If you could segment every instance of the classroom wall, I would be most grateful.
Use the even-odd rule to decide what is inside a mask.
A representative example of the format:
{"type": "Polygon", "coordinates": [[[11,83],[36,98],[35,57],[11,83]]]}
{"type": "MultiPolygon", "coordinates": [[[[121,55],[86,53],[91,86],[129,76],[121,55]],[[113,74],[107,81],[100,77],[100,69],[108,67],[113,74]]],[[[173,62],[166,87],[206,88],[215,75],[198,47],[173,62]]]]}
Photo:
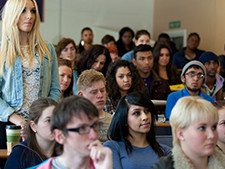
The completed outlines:
{"type": "Polygon", "coordinates": [[[174,29],[169,29],[169,22],[174,21],[181,20],[181,27],[174,30],[180,30],[187,29],[187,36],[191,32],[197,32],[200,34],[201,40],[199,48],[201,49],[214,51],[217,55],[224,53],[225,35],[225,23],[224,19],[225,13],[225,1],[223,0],[163,0],[156,0],[154,6],[154,22],[153,27],[154,31],[153,38],[157,38],[160,33],[164,31],[170,31],[174,29]]]}
{"type": "MultiPolygon", "coordinates": [[[[102,37],[107,33],[113,35],[117,40],[118,36],[118,32],[122,27],[127,26],[131,27],[135,31],[141,29],[147,29],[151,34],[153,31],[153,14],[154,0],[115,0],[111,1],[107,0],[44,0],[44,21],[41,25],[41,33],[43,38],[53,43],[57,43],[61,37],[69,37],[74,39],[77,44],[79,43],[80,39],[80,33],[82,28],[87,26],[92,28],[94,32],[94,43],[100,43],[102,37]]],[[[1,20],[0,25],[1,27],[1,20]]]]}

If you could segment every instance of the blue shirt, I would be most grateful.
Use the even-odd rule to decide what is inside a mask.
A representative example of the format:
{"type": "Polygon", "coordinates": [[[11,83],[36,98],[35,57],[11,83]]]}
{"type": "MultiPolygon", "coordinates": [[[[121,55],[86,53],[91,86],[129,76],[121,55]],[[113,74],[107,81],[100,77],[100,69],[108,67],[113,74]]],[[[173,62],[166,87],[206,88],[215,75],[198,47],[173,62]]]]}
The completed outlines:
{"type": "MultiPolygon", "coordinates": [[[[23,102],[23,86],[22,67],[21,56],[17,57],[14,63],[12,68],[9,66],[4,65],[3,71],[3,75],[0,78],[0,121],[5,122],[7,122],[10,115],[16,111],[13,107],[20,106],[22,106],[23,102]]],[[[34,53],[35,57],[40,65],[40,83],[38,97],[48,97],[53,99],[56,101],[58,101],[61,95],[61,91],[60,87],[59,80],[58,66],[56,57],[55,50],[52,44],[46,43],[48,44],[51,56],[51,60],[50,63],[46,53],[42,60],[42,64],[40,64],[40,60],[38,55],[37,57],[37,52],[34,48],[34,53]]]]}
{"type": "MultiPolygon", "coordinates": [[[[159,160],[159,156],[156,153],[152,148],[153,147],[149,146],[141,148],[133,146],[132,145],[133,150],[131,154],[128,155],[126,150],[125,145],[123,141],[115,141],[111,140],[104,143],[105,148],[106,147],[108,147],[112,150],[113,154],[113,168],[118,169],[145,169],[149,168],[150,169],[153,164],[159,160]]],[[[161,145],[163,151],[165,155],[167,155],[171,153],[171,149],[167,146],[165,145],[161,145]]]]}
{"type": "MultiPolygon", "coordinates": [[[[167,99],[166,110],[165,114],[166,118],[166,119],[170,119],[169,118],[171,114],[171,112],[176,103],[181,97],[190,96],[190,95],[187,90],[186,87],[185,88],[179,91],[171,93],[171,95],[170,93],[167,99]]],[[[200,95],[198,96],[212,103],[214,102],[213,98],[205,94],[204,95],[200,89],[200,95]]]]}
{"type": "Polygon", "coordinates": [[[132,60],[134,57],[134,50],[132,50],[124,54],[121,58],[122,60],[126,60],[130,62],[132,62],[132,60]]]}

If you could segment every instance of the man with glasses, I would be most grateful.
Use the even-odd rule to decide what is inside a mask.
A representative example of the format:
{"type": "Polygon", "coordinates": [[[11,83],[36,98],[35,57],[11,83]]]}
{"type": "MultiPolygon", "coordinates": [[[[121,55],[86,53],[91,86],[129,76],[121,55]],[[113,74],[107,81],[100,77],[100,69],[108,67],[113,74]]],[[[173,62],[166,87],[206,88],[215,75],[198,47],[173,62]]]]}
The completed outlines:
{"type": "Polygon", "coordinates": [[[97,140],[100,128],[99,117],[99,113],[95,106],[88,100],[82,97],[78,96],[72,96],[66,98],[58,104],[54,110],[51,122],[51,130],[56,141],[61,146],[60,148],[62,152],[61,156],[51,158],[43,163],[39,166],[32,167],[39,169],[67,169],[72,168],[99,169],[106,168],[112,169],[112,153],[110,149],[102,146],[99,140],[97,140]]]}
{"type": "Polygon", "coordinates": [[[108,140],[107,137],[107,132],[112,119],[112,115],[108,113],[107,113],[103,110],[106,102],[106,94],[105,79],[104,75],[100,72],[90,69],[91,70],[86,70],[82,72],[78,79],[77,84],[78,91],[78,95],[82,96],[86,98],[92,102],[97,108],[98,109],[100,122],[102,123],[102,126],[99,134],[99,138],[98,139],[103,143],[108,140]]]}
{"type": "Polygon", "coordinates": [[[202,87],[202,91],[213,98],[215,101],[218,100],[224,100],[223,92],[223,88],[224,78],[217,73],[217,70],[219,66],[219,63],[217,55],[216,55],[212,52],[205,52],[200,56],[199,61],[205,66],[207,74],[207,79],[202,87]]]}
{"type": "Polygon", "coordinates": [[[176,103],[181,97],[190,96],[199,96],[211,102],[215,102],[214,101],[211,97],[207,95],[202,93],[201,88],[203,84],[206,80],[206,71],[204,65],[200,62],[195,60],[187,63],[183,68],[181,75],[181,80],[184,85],[184,89],[170,94],[169,95],[167,99],[166,110],[165,115],[167,120],[168,119],[169,119],[171,112],[173,108],[176,103]]]}

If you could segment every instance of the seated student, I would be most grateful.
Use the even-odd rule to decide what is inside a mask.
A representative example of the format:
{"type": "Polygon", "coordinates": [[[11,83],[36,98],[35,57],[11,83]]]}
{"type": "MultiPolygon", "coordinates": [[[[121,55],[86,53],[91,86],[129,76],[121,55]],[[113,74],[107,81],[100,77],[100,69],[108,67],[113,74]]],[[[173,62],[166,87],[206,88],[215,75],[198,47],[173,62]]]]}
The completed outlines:
{"type": "Polygon", "coordinates": [[[158,44],[163,44],[169,46],[169,47],[172,51],[171,59],[172,57],[173,59],[173,55],[177,52],[176,44],[172,41],[170,40],[170,36],[166,33],[160,33],[157,40],[154,45],[154,49],[158,44]]]}
{"type": "Polygon", "coordinates": [[[55,47],[55,49],[58,59],[66,59],[70,61],[71,61],[72,65],[73,70],[75,68],[75,64],[77,51],[76,45],[73,39],[67,38],[62,38],[55,47]]]}
{"type": "Polygon", "coordinates": [[[212,104],[218,109],[219,118],[217,127],[218,137],[217,148],[221,151],[222,151],[225,156],[225,101],[217,101],[212,104]]]}
{"type": "MultiPolygon", "coordinates": [[[[134,40],[135,46],[137,46],[141,44],[150,45],[150,38],[151,40],[150,33],[146,30],[140,30],[136,32],[135,37],[135,42],[134,40]]],[[[121,59],[124,60],[126,60],[132,62],[132,60],[134,57],[134,50],[132,50],[128,52],[123,55],[121,59]]]]}
{"type": "Polygon", "coordinates": [[[206,72],[205,67],[201,62],[194,60],[189,62],[184,66],[184,67],[181,74],[181,80],[184,85],[184,89],[180,90],[181,91],[174,92],[170,94],[169,95],[167,99],[166,109],[165,113],[166,119],[169,119],[171,112],[174,106],[179,99],[186,96],[199,96],[211,102],[214,102],[213,98],[207,95],[202,92],[201,88],[204,83],[204,82],[206,79],[206,72]]]}
{"type": "Polygon", "coordinates": [[[56,53],[59,61],[60,57],[62,59],[66,59],[70,61],[71,61],[71,65],[73,72],[73,77],[76,77],[76,72],[75,67],[77,60],[76,61],[77,55],[77,48],[75,43],[73,39],[67,38],[62,38],[55,47],[55,49],[56,53]]]}
{"type": "Polygon", "coordinates": [[[73,78],[72,65],[70,61],[69,60],[61,59],[59,60],[58,61],[59,78],[60,83],[60,87],[62,92],[61,94],[60,101],[61,101],[66,97],[71,96],[69,95],[73,95],[72,89],[73,85],[73,78]]]}
{"type": "Polygon", "coordinates": [[[92,45],[83,55],[79,60],[76,65],[76,70],[73,74],[74,78],[73,76],[74,83],[73,81],[73,92],[76,96],[78,93],[77,84],[77,80],[80,74],[85,70],[89,69],[93,69],[97,71],[101,72],[105,75],[109,64],[111,63],[111,58],[109,52],[107,48],[101,45],[92,45]]]}
{"type": "Polygon", "coordinates": [[[78,91],[78,95],[82,96],[88,99],[89,100],[96,106],[99,113],[99,120],[102,124],[102,126],[99,133],[99,140],[103,143],[108,140],[107,137],[107,132],[112,119],[112,115],[104,111],[104,107],[106,102],[106,94],[105,79],[103,74],[94,70],[90,69],[90,70],[83,71],[81,75],[79,77],[77,83],[78,91]]]}
{"type": "Polygon", "coordinates": [[[218,113],[215,107],[208,101],[198,97],[188,96],[190,97],[184,97],[178,100],[172,111],[170,119],[170,123],[172,128],[173,142],[173,146],[172,153],[166,157],[162,157],[157,163],[153,165],[152,169],[224,169],[225,165],[225,158],[222,154],[222,152],[216,149],[216,145],[218,137],[217,131],[216,131],[218,119],[218,113]]]}
{"type": "Polygon", "coordinates": [[[115,45],[116,46],[115,42],[115,38],[112,36],[107,34],[107,35],[104,36],[101,41],[102,45],[106,47],[109,45],[115,45]]]}
{"type": "Polygon", "coordinates": [[[51,158],[40,165],[32,168],[41,169],[69,169],[74,168],[81,169],[112,169],[112,152],[107,148],[102,146],[98,139],[97,141],[99,129],[100,131],[99,115],[98,111],[94,105],[88,100],[82,97],[78,96],[71,96],[66,98],[61,102],[58,105],[54,110],[51,125],[51,130],[55,139],[57,143],[61,145],[62,153],[61,155],[57,157],[51,158]]]}
{"type": "Polygon", "coordinates": [[[106,102],[104,109],[107,113],[113,114],[120,99],[122,97],[125,95],[134,91],[141,91],[146,92],[147,90],[142,79],[141,78],[137,70],[131,62],[124,60],[120,60],[113,63],[111,63],[108,69],[106,76],[106,89],[107,93],[106,102]]]}
{"type": "Polygon", "coordinates": [[[217,71],[219,64],[218,57],[212,52],[205,52],[200,56],[199,61],[205,66],[206,70],[207,79],[202,87],[202,91],[206,93],[208,95],[212,97],[215,101],[218,100],[224,100],[223,92],[223,88],[224,78],[220,76],[217,72],[217,71]]]}
{"type": "Polygon", "coordinates": [[[30,111],[29,118],[27,124],[26,131],[27,129],[27,140],[21,143],[14,146],[12,151],[6,162],[5,169],[24,169],[39,164],[44,160],[48,158],[56,155],[54,144],[54,138],[50,130],[50,124],[53,110],[57,104],[58,103],[49,98],[39,98],[39,99],[33,102],[30,108],[29,113],[30,111]]]}
{"type": "Polygon", "coordinates": [[[81,31],[81,39],[78,47],[78,51],[80,55],[81,55],[91,47],[93,42],[94,36],[94,34],[91,28],[89,27],[84,27],[81,31]]]}
{"type": "Polygon", "coordinates": [[[179,51],[180,52],[175,53],[173,57],[173,63],[176,67],[178,69],[182,69],[186,63],[187,64],[189,61],[194,60],[198,60],[200,56],[200,55],[205,51],[197,49],[198,45],[199,47],[200,40],[200,36],[196,33],[194,32],[189,34],[187,40],[187,46],[179,51]]]}
{"type": "Polygon", "coordinates": [[[107,34],[107,35],[104,36],[101,41],[103,46],[104,46],[109,50],[110,56],[112,60],[112,62],[116,62],[115,61],[120,59],[120,57],[118,55],[118,51],[117,47],[115,43],[115,40],[113,36],[107,34]]]}
{"type": "Polygon", "coordinates": [[[140,46],[136,46],[134,50],[134,54],[133,63],[137,69],[147,88],[151,99],[162,100],[166,100],[167,97],[170,92],[171,92],[169,86],[168,81],[159,77],[152,68],[153,68],[154,58],[153,59],[152,49],[150,45],[138,45],[140,46]]]}
{"type": "Polygon", "coordinates": [[[118,53],[119,57],[121,57],[126,53],[129,51],[131,51],[134,47],[135,46],[133,40],[134,35],[134,31],[131,28],[127,27],[123,27],[119,32],[119,38],[116,42],[117,50],[118,48],[118,53]]]}
{"type": "Polygon", "coordinates": [[[180,75],[180,74],[174,65],[173,66],[172,59],[172,52],[170,48],[165,44],[161,44],[159,43],[154,49],[153,51],[154,63],[153,69],[157,74],[159,77],[168,81],[169,85],[181,84],[180,75]]]}
{"type": "Polygon", "coordinates": [[[113,154],[113,168],[120,169],[144,169],[149,168],[162,156],[167,155],[171,152],[170,148],[165,145],[161,145],[156,141],[154,128],[155,114],[154,106],[150,99],[144,94],[140,92],[133,92],[122,97],[118,105],[114,116],[113,117],[109,130],[107,134],[110,140],[103,144],[108,147],[112,150],[113,154]]]}

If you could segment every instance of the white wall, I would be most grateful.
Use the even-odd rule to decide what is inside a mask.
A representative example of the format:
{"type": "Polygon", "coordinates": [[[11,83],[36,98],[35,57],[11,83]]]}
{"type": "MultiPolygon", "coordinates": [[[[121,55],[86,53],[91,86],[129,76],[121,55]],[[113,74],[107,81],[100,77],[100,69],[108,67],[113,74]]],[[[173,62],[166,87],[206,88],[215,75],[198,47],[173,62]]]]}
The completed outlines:
{"type": "MultiPolygon", "coordinates": [[[[115,0],[111,1],[107,0],[44,0],[44,21],[41,25],[41,31],[43,38],[53,43],[57,43],[60,37],[69,37],[75,40],[78,45],[80,38],[80,33],[82,28],[87,26],[92,28],[94,32],[94,43],[100,43],[102,37],[107,33],[113,35],[117,40],[118,36],[118,32],[122,27],[127,26],[131,27],[135,31],[142,29],[147,29],[153,35],[153,16],[154,0],[115,0]]],[[[1,27],[1,20],[0,25],[1,27]]]]}

